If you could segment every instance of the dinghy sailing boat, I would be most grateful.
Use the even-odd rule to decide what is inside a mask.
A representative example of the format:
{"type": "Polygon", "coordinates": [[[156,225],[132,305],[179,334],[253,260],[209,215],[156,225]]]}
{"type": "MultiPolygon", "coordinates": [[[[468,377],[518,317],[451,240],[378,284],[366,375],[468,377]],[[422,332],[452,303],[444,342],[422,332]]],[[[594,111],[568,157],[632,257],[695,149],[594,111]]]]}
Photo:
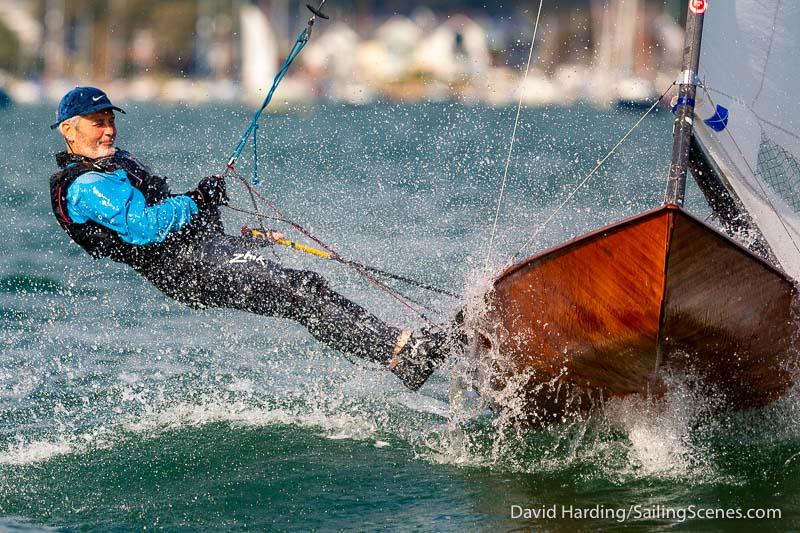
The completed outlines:
{"type": "Polygon", "coordinates": [[[513,396],[523,399],[523,412],[529,423],[544,424],[560,419],[566,412],[587,410],[597,398],[662,392],[667,370],[694,374],[735,408],[761,407],[783,395],[791,385],[797,352],[794,310],[800,267],[800,111],[792,95],[800,80],[800,64],[794,56],[800,48],[800,4],[778,0],[724,0],[709,5],[705,0],[689,0],[686,41],[675,108],[674,145],[664,205],[584,235],[515,263],[499,275],[486,297],[492,333],[481,338],[484,351],[497,350],[503,362],[491,372],[491,386],[500,392],[514,386],[513,396]],[[690,169],[726,234],[684,211],[685,179],[690,169]],[[711,115],[706,122],[694,119],[711,115]],[[700,62],[701,38],[705,40],[700,62]]]}

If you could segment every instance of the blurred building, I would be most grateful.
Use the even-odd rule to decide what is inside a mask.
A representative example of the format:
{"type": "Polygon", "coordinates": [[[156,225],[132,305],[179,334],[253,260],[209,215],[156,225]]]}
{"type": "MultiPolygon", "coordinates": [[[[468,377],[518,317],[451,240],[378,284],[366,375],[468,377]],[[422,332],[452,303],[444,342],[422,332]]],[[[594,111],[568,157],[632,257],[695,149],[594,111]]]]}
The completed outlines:
{"type": "MultiPolygon", "coordinates": [[[[75,83],[96,83],[112,89],[117,99],[160,99],[188,101],[239,99],[251,101],[262,99],[281,60],[308,17],[303,3],[291,0],[0,0],[0,80],[17,99],[38,100],[42,95],[55,98],[75,83]]],[[[325,7],[332,20],[319,22],[309,45],[281,89],[281,101],[307,101],[319,97],[355,103],[366,102],[378,98],[403,101],[450,99],[504,105],[520,97],[520,67],[526,59],[535,14],[529,1],[489,3],[479,1],[431,0],[424,2],[361,0],[329,0],[325,7]]],[[[663,77],[674,77],[683,35],[676,21],[684,2],[657,0],[562,0],[546,4],[537,41],[534,68],[521,97],[530,104],[588,99],[603,105],[619,100],[647,100],[658,90],[663,77]]]]}

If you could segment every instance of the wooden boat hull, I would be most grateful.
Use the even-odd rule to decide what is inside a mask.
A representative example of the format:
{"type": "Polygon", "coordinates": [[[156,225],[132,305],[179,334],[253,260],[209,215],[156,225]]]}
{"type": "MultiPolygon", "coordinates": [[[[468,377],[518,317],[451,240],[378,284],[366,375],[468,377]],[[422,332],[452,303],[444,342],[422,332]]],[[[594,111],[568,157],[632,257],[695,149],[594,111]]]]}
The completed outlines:
{"type": "Polygon", "coordinates": [[[796,359],[794,304],[797,291],[794,282],[779,270],[730,239],[675,206],[665,206],[586,235],[517,263],[501,274],[489,296],[489,322],[498,328],[485,342],[499,344],[502,364],[493,377],[494,388],[505,388],[513,376],[526,403],[525,410],[540,422],[560,417],[569,406],[588,407],[590,398],[661,392],[665,367],[696,374],[725,397],[729,404],[739,408],[762,406],[781,396],[791,384],[791,367],[796,359]]]}

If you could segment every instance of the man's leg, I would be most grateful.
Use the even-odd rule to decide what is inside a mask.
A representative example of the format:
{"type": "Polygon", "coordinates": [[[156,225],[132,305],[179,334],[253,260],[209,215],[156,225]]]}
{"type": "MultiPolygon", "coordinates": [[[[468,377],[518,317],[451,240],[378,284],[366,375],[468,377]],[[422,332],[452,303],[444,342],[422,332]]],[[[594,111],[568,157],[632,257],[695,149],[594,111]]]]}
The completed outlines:
{"type": "Polygon", "coordinates": [[[360,306],[331,289],[326,280],[316,272],[283,268],[275,262],[266,259],[260,250],[248,248],[241,240],[231,237],[221,237],[205,244],[201,262],[203,271],[200,275],[204,305],[234,308],[264,315],[291,319],[303,324],[315,338],[330,347],[348,354],[387,365],[408,340],[402,330],[388,325],[360,306]]]}

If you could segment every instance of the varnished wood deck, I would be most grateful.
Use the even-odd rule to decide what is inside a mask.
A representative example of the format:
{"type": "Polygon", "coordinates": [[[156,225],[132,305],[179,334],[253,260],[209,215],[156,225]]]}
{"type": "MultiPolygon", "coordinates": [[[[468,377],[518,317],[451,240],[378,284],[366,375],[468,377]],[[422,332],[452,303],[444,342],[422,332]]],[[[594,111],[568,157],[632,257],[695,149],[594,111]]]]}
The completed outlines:
{"type": "Polygon", "coordinates": [[[782,394],[790,383],[786,367],[796,356],[793,302],[797,289],[790,278],[730,239],[676,207],[664,206],[573,240],[518,263],[500,275],[489,298],[489,321],[497,326],[495,341],[511,367],[495,377],[495,386],[502,387],[509,374],[532,373],[524,391],[537,418],[558,417],[563,410],[562,400],[553,395],[554,383],[585,391],[602,391],[606,397],[657,391],[662,387],[660,375],[664,367],[700,372],[706,382],[724,393],[732,406],[745,407],[764,405],[782,394]]]}

